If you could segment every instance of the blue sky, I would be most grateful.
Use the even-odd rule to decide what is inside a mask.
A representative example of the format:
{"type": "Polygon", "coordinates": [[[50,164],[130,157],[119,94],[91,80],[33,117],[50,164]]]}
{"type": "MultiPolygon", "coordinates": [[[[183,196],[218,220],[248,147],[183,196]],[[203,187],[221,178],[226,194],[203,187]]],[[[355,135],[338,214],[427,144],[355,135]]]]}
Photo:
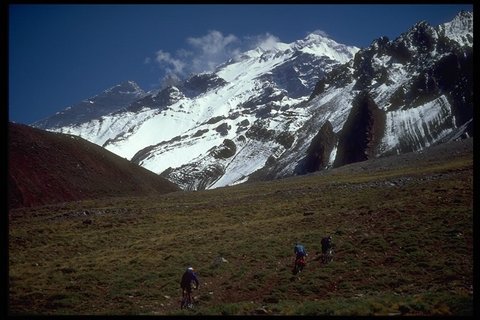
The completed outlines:
{"type": "Polygon", "coordinates": [[[312,32],[323,32],[339,43],[365,48],[375,39],[384,35],[393,40],[419,20],[425,20],[434,26],[449,21],[461,10],[473,11],[473,6],[450,4],[351,5],[347,4],[287,5],[272,4],[266,5],[205,5],[118,5],[9,5],[9,120],[20,123],[29,124],[52,115],[56,112],[126,80],[133,80],[146,91],[159,87],[166,73],[174,73],[182,77],[192,72],[205,71],[231,55],[250,48],[264,41],[275,39],[288,43],[302,38],[312,32]]]}

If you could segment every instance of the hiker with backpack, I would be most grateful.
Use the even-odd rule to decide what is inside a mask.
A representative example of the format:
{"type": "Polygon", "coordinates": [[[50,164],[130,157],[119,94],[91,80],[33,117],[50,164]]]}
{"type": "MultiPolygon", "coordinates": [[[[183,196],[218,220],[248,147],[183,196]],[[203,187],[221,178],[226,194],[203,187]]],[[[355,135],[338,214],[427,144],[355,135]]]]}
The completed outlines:
{"type": "Polygon", "coordinates": [[[193,297],[191,296],[192,290],[192,283],[195,283],[195,289],[199,289],[199,281],[197,276],[192,267],[188,267],[184,273],[181,279],[180,284],[182,291],[182,302],[181,307],[187,306],[191,307],[193,304],[193,297]]]}
{"type": "Polygon", "coordinates": [[[306,264],[305,257],[308,256],[304,246],[301,244],[297,242],[294,247],[294,252],[296,255],[293,271],[293,274],[295,274],[301,271],[302,271],[306,264]]]}

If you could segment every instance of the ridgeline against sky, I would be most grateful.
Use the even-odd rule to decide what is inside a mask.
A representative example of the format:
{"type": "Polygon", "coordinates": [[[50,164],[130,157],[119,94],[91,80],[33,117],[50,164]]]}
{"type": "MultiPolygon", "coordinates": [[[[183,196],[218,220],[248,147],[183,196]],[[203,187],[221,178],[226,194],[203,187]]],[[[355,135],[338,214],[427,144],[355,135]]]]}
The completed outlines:
{"type": "Polygon", "coordinates": [[[177,77],[184,77],[194,72],[209,71],[217,65],[245,50],[261,45],[266,46],[278,40],[287,43],[300,39],[311,32],[328,36],[340,43],[361,48],[367,47],[376,38],[386,36],[392,39],[418,21],[425,20],[433,26],[450,20],[461,10],[473,11],[473,5],[411,5],[80,5],[9,5],[9,120],[29,124],[51,115],[70,105],[94,95],[107,88],[127,80],[133,80],[146,91],[160,87],[164,81],[177,77]]]}

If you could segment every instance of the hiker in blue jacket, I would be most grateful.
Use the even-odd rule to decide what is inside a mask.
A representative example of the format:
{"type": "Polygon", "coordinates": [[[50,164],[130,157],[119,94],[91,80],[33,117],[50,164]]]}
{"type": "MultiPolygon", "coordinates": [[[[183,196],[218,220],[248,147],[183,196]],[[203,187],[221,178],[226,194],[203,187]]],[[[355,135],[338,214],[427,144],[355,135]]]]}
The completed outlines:
{"type": "Polygon", "coordinates": [[[295,255],[296,253],[296,260],[301,259],[299,258],[305,257],[309,254],[306,253],[305,247],[301,244],[297,242],[295,245],[294,250],[295,255]]]}
{"type": "Polygon", "coordinates": [[[294,247],[294,252],[296,256],[293,269],[292,272],[294,275],[302,271],[306,264],[305,258],[307,255],[306,251],[304,246],[297,242],[294,247]]]}

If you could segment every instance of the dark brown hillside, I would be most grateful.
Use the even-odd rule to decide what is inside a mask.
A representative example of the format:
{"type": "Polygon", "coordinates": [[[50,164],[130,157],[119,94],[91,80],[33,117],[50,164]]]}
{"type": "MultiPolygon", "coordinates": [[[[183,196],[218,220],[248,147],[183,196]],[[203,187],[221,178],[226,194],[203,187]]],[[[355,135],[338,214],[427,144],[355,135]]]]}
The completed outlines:
{"type": "Polygon", "coordinates": [[[8,134],[9,139],[8,160],[8,200],[10,208],[29,206],[34,206],[79,200],[121,196],[137,196],[161,194],[180,190],[177,186],[163,178],[137,165],[79,137],[40,130],[24,125],[9,123],[8,134]]]}

